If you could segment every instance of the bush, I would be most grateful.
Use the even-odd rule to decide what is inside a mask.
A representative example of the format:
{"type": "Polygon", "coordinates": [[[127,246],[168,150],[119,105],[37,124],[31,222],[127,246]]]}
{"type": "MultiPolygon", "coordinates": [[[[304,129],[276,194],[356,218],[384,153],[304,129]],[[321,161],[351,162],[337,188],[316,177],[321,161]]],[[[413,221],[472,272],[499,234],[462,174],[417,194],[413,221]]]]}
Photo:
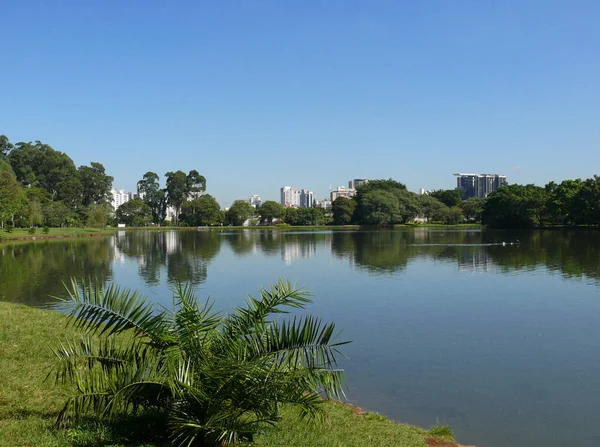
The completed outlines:
{"type": "Polygon", "coordinates": [[[32,235],[36,233],[36,228],[34,227],[30,227],[28,231],[29,234],[33,234],[32,235]]]}
{"type": "Polygon", "coordinates": [[[7,233],[11,233],[13,232],[13,228],[12,224],[6,224],[5,228],[4,229],[5,232],[7,233]]]}
{"type": "Polygon", "coordinates": [[[50,230],[48,226],[45,226],[43,229],[43,234],[47,234],[46,235],[48,234],[50,230]]]}
{"type": "Polygon", "coordinates": [[[173,309],[158,311],[136,293],[116,287],[73,282],[61,309],[67,312],[72,324],[85,332],[80,340],[63,342],[53,350],[57,358],[56,381],[77,385],[59,414],[58,423],[62,425],[85,416],[106,417],[117,420],[149,410],[159,413],[168,425],[168,433],[174,445],[231,445],[242,439],[250,440],[257,431],[279,420],[281,404],[288,403],[298,406],[301,417],[323,417],[321,394],[338,397],[342,390],[343,372],[336,368],[336,357],[343,342],[334,342],[335,325],[311,316],[299,316],[283,323],[275,317],[291,309],[303,309],[309,301],[307,293],[279,279],[276,284],[260,291],[260,298],[248,297],[245,306],[227,315],[212,312],[211,302],[200,303],[189,286],[178,285],[173,291],[173,309]]]}

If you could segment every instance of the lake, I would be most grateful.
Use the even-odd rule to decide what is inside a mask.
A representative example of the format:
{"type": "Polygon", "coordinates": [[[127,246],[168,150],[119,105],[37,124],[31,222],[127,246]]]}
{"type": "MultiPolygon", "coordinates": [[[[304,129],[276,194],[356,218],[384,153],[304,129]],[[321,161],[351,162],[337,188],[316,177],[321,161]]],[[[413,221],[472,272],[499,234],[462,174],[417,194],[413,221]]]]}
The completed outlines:
{"type": "Polygon", "coordinates": [[[398,421],[424,426],[450,423],[459,441],[481,447],[600,446],[600,231],[558,231],[512,232],[415,228],[389,231],[293,231],[261,230],[219,231],[120,232],[111,237],[0,245],[0,299],[40,307],[51,301],[50,295],[63,295],[62,281],[87,276],[139,289],[164,306],[171,303],[170,287],[177,279],[192,282],[202,300],[209,295],[224,312],[242,303],[242,298],[282,276],[315,293],[308,312],[336,322],[343,331],[340,338],[354,341],[343,348],[349,359],[342,362],[347,374],[349,401],[398,421]]]}

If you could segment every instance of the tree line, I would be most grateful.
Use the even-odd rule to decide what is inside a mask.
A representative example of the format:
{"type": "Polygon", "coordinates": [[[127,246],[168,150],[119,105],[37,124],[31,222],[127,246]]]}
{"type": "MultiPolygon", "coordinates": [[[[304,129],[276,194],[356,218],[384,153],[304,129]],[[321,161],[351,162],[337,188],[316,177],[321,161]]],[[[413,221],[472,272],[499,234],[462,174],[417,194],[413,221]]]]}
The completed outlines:
{"type": "Polygon", "coordinates": [[[147,172],[137,184],[141,199],[128,201],[116,210],[111,208],[113,177],[109,176],[101,163],[95,162],[77,167],[68,155],[40,141],[11,143],[5,135],[0,135],[0,227],[34,227],[43,225],[50,227],[74,227],[79,226],[104,227],[110,224],[123,223],[133,225],[162,224],[166,217],[167,206],[173,206],[176,225],[180,215],[188,215],[212,200],[220,211],[218,204],[209,196],[203,196],[206,189],[206,179],[195,169],[186,174],[182,171],[167,172],[165,188],[160,188],[158,174],[147,172]]]}
{"type": "Polygon", "coordinates": [[[416,220],[447,224],[472,223],[479,222],[497,228],[528,228],[552,226],[600,226],[600,178],[566,180],[559,184],[551,182],[543,187],[532,185],[506,185],[493,192],[486,198],[471,198],[463,200],[463,190],[439,190],[421,195],[408,191],[405,185],[395,180],[374,180],[359,186],[353,198],[338,197],[333,203],[331,211],[318,208],[285,208],[275,201],[267,201],[256,209],[245,200],[237,200],[225,212],[213,196],[206,194],[207,180],[197,170],[166,172],[164,187],[160,183],[160,175],[149,171],[137,182],[139,197],[122,205],[115,211],[111,206],[111,193],[113,178],[107,174],[103,165],[97,162],[77,167],[69,156],[40,141],[12,144],[5,135],[0,135],[0,226],[33,227],[43,225],[50,227],[88,226],[101,227],[123,223],[130,226],[160,225],[166,223],[168,206],[172,209],[172,224],[184,226],[242,225],[246,223],[253,225],[287,224],[296,226],[333,225],[388,225],[403,224],[416,220]]]}

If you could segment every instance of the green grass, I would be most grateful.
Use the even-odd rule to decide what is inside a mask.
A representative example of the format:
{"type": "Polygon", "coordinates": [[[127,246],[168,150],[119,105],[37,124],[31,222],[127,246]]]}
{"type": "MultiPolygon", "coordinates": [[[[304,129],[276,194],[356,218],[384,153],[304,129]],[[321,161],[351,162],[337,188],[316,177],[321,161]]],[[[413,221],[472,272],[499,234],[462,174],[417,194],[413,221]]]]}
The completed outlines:
{"type": "Polygon", "coordinates": [[[50,228],[48,234],[44,234],[43,228],[37,228],[34,234],[30,234],[28,228],[14,228],[10,234],[4,230],[0,230],[0,242],[15,240],[21,240],[42,239],[58,237],[72,237],[87,236],[101,234],[111,234],[115,232],[115,228],[110,229],[88,228],[50,228]]]}
{"type": "MultiPolygon", "coordinates": [[[[161,431],[161,425],[155,421],[121,420],[119,425],[108,425],[92,421],[67,429],[54,429],[54,420],[70,389],[64,386],[55,386],[52,378],[45,381],[54,359],[49,347],[63,338],[76,336],[78,332],[65,326],[65,317],[55,312],[0,302],[0,405],[0,446],[13,447],[31,446],[40,447],[89,447],[94,446],[131,447],[152,447],[169,445],[153,441],[161,431]]],[[[367,446],[426,447],[425,438],[435,436],[448,440],[452,440],[452,432],[446,427],[433,427],[431,431],[395,423],[375,413],[355,414],[353,408],[337,403],[325,402],[326,423],[320,424],[299,421],[293,408],[284,408],[282,421],[275,427],[266,429],[256,437],[251,446],[272,447],[278,446],[359,447],[367,446]]]]}

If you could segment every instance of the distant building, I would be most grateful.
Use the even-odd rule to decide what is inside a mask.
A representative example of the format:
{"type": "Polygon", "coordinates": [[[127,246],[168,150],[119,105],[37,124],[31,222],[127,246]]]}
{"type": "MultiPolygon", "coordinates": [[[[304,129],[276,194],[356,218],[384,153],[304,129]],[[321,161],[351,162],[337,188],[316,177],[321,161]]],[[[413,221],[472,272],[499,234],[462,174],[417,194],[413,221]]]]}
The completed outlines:
{"type": "Polygon", "coordinates": [[[111,194],[112,198],[111,203],[113,207],[114,211],[115,210],[120,206],[130,200],[130,195],[123,190],[111,189],[111,194]]]}
{"type": "Polygon", "coordinates": [[[369,180],[367,179],[362,178],[358,179],[354,179],[349,181],[348,183],[348,187],[349,189],[353,189],[355,190],[360,185],[368,183],[369,180]]]}
{"type": "Polygon", "coordinates": [[[316,200],[314,204],[314,207],[317,208],[321,208],[327,210],[331,210],[332,208],[332,201],[328,199],[324,199],[322,200],[316,200]]]}
{"type": "Polygon", "coordinates": [[[349,198],[353,197],[356,193],[356,189],[346,188],[343,186],[338,186],[338,187],[330,191],[330,199],[332,202],[339,197],[344,197],[349,198]]]}
{"type": "Polygon", "coordinates": [[[252,206],[256,208],[260,207],[262,203],[261,199],[259,195],[253,195],[249,197],[248,201],[252,206]]]}
{"type": "Polygon", "coordinates": [[[505,175],[493,174],[474,174],[456,173],[454,174],[457,178],[457,189],[460,189],[464,191],[463,199],[467,199],[473,197],[478,197],[485,198],[493,191],[508,183],[505,175]]]}
{"type": "Polygon", "coordinates": [[[305,189],[299,189],[293,188],[289,186],[285,186],[280,189],[280,204],[285,207],[299,207],[308,208],[312,207],[314,198],[312,191],[305,189]]]}

